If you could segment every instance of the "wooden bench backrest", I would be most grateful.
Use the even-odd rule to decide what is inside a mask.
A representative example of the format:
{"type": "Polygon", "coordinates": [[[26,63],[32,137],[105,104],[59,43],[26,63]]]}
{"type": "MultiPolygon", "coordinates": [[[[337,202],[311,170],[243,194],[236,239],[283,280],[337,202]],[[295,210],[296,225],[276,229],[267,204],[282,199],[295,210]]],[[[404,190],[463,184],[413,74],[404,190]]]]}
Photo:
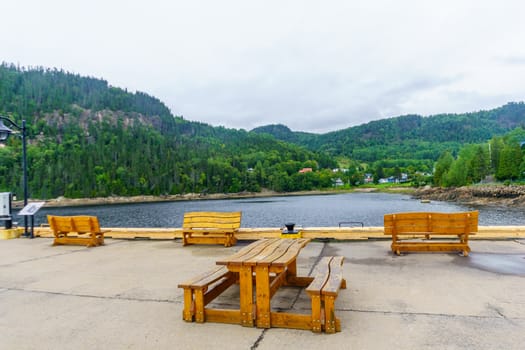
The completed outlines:
{"type": "Polygon", "coordinates": [[[54,233],[63,232],[70,232],[85,233],[90,232],[95,233],[100,232],[100,227],[99,222],[97,217],[93,216],[60,216],[48,215],[47,218],[51,229],[54,233]]]}
{"type": "Polygon", "coordinates": [[[184,214],[183,225],[183,229],[213,229],[236,230],[241,226],[241,212],[189,212],[184,214]]]}
{"type": "Polygon", "coordinates": [[[478,211],[473,211],[469,212],[445,213],[423,212],[415,212],[388,214],[384,215],[384,235],[403,234],[439,234],[444,235],[473,234],[478,231],[478,211]]]}

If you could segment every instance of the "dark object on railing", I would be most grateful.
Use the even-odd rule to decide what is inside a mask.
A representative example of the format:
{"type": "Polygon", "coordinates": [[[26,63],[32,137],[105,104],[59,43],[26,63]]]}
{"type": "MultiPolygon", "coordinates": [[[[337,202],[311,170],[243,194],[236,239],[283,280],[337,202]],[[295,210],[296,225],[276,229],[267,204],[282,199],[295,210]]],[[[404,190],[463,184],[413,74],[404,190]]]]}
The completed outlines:
{"type": "Polygon", "coordinates": [[[285,224],[287,231],[291,233],[295,231],[294,230],[295,223],[285,223],[285,224]]]}
{"type": "Polygon", "coordinates": [[[347,225],[345,224],[352,225],[361,225],[361,227],[364,227],[364,223],[363,222],[353,221],[342,221],[344,222],[339,222],[339,227],[343,226],[341,225],[347,225]]]}

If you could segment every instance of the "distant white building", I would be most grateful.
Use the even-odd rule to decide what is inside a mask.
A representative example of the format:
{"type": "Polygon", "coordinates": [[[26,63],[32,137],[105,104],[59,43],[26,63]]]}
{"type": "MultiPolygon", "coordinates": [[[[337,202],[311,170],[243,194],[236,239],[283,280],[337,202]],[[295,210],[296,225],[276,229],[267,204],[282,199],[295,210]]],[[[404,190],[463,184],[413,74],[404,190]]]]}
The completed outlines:
{"type": "Polygon", "coordinates": [[[340,178],[336,178],[338,179],[333,180],[333,186],[336,187],[344,186],[344,183],[340,178]]]}

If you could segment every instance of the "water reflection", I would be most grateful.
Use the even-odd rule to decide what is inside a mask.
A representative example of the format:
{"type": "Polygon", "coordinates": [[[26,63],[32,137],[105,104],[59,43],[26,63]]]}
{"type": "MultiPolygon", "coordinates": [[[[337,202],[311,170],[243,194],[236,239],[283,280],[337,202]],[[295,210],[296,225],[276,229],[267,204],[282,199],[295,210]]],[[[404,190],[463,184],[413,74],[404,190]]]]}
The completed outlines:
{"type": "Polygon", "coordinates": [[[35,225],[47,222],[46,215],[96,215],[104,227],[181,227],[184,213],[191,211],[242,211],[242,227],[282,227],[285,222],[293,222],[302,227],[336,226],[341,222],[355,221],[363,222],[364,226],[383,226],[383,214],[395,212],[420,211],[452,212],[457,211],[480,210],[479,225],[525,225],[525,217],[519,208],[484,207],[469,207],[447,202],[433,201],[429,203],[423,203],[407,195],[376,193],[350,193],[346,194],[299,196],[220,200],[201,200],[169,202],[70,207],[60,208],[42,208],[35,217],[35,225]]]}

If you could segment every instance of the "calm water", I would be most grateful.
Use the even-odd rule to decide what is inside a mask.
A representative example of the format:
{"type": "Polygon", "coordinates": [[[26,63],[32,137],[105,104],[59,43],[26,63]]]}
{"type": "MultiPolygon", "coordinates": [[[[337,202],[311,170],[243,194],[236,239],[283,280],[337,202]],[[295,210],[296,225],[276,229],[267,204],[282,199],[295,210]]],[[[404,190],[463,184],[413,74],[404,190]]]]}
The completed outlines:
{"type": "MultiPolygon", "coordinates": [[[[515,208],[477,207],[462,206],[446,202],[423,203],[406,195],[377,193],[352,193],[348,194],[280,197],[245,199],[184,201],[153,203],[66,207],[62,208],[42,208],[35,216],[35,226],[48,222],[45,215],[97,215],[103,227],[181,227],[184,213],[191,211],[242,211],[242,227],[282,227],[285,222],[293,222],[302,227],[336,226],[341,222],[361,222],[366,226],[383,226],[383,214],[395,212],[418,211],[452,212],[457,211],[480,210],[479,225],[525,225],[525,216],[523,211],[515,208]]],[[[23,218],[14,216],[21,223],[23,218]]],[[[343,226],[355,226],[350,223],[343,226]]]]}

